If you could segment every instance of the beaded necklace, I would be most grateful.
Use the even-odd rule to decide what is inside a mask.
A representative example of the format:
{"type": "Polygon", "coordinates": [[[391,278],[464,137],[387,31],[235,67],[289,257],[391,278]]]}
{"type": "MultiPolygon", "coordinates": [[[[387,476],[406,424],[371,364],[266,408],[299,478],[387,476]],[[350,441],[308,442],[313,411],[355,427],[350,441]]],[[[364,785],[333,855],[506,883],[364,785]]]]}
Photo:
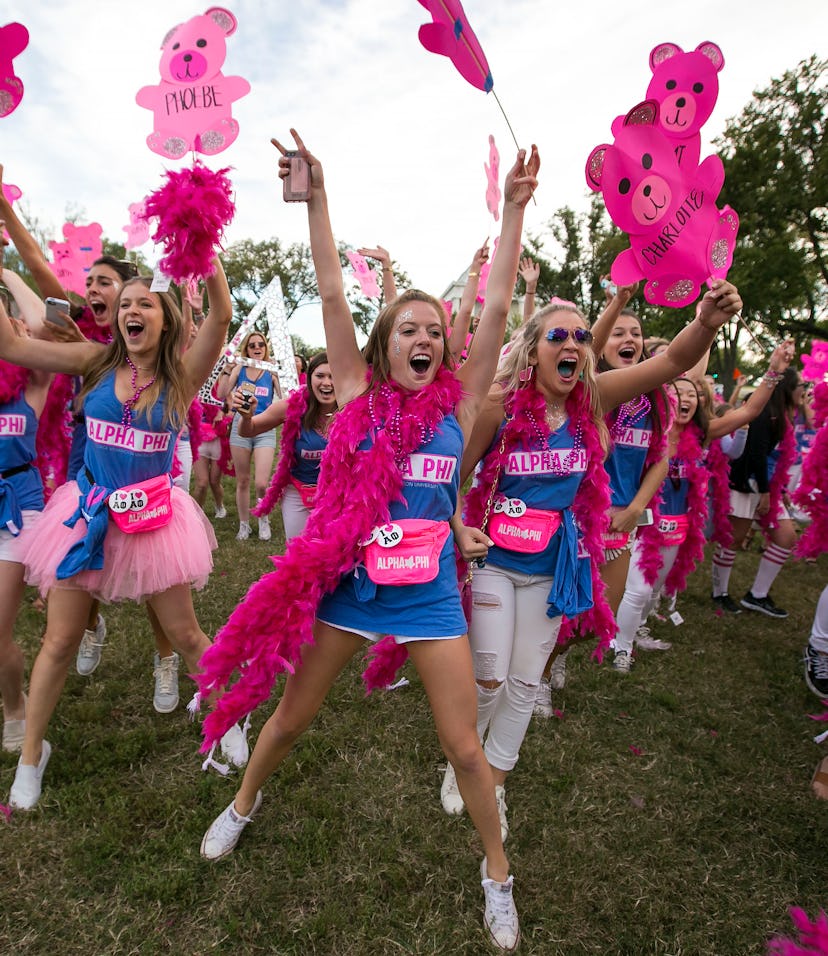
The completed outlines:
{"type": "Polygon", "coordinates": [[[648,395],[643,394],[634,399],[621,405],[618,410],[611,428],[611,436],[614,441],[622,434],[624,430],[651,411],[652,405],[648,395]]]}
{"type": "MultiPolygon", "coordinates": [[[[523,388],[514,392],[510,403],[512,420],[518,420],[524,416],[528,421],[539,447],[546,447],[551,433],[546,416],[546,400],[538,390],[533,388],[523,388]]],[[[583,434],[582,423],[579,417],[574,431],[572,449],[560,463],[556,461],[551,464],[551,472],[557,477],[567,477],[572,473],[575,463],[579,461],[583,445],[583,434]]]]}
{"type": "MultiPolygon", "coordinates": [[[[126,355],[126,361],[132,371],[131,382],[131,387],[133,390],[133,395],[123,403],[123,413],[121,422],[124,427],[129,427],[132,423],[132,413],[134,408],[143,392],[155,383],[156,379],[154,374],[150,380],[143,385],[137,387],[137,380],[139,368],[133,363],[129,355],[126,355]]],[[[141,368],[144,371],[148,370],[141,368]]]]}

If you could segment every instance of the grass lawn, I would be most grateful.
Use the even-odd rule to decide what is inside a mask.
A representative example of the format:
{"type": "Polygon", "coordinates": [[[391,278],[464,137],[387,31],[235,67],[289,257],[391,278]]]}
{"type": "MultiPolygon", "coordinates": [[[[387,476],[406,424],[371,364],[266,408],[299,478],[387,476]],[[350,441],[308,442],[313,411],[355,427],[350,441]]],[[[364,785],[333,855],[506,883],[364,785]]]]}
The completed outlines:
{"type": "MultiPolygon", "coordinates": [[[[215,865],[200,860],[199,845],[206,826],[231,799],[236,781],[200,770],[199,733],[183,710],[192,685],[182,676],[182,705],[172,716],[151,709],[153,639],[142,609],[127,606],[105,609],[109,635],[101,666],[89,679],[71,673],[47,735],[54,748],[39,809],[0,820],[0,954],[136,954],[474,954],[486,952],[478,869],[481,846],[467,817],[445,817],[438,798],[443,762],[421,685],[409,665],[410,687],[364,698],[358,660],[343,675],[318,719],[268,786],[260,813],[231,857],[215,865]]],[[[515,876],[525,955],[723,956],[761,955],[771,934],[792,932],[786,908],[799,904],[812,915],[826,904],[826,804],[812,797],[808,781],[824,750],[811,740],[823,727],[806,716],[824,710],[803,683],[801,657],[828,565],[828,556],[815,563],[786,566],[772,595],[791,615],[783,622],[745,611],[737,617],[716,617],[709,602],[709,565],[696,574],[679,604],[685,624],[658,623],[652,633],[674,642],[670,652],[642,652],[629,676],[595,664],[584,646],[570,654],[567,687],[556,698],[563,717],[533,724],[507,788],[511,831],[507,846],[515,876]]],[[[203,629],[214,634],[254,578],[272,568],[266,557],[281,548],[281,519],[274,520],[274,541],[236,543],[233,513],[220,523],[215,573],[195,604],[203,629]]],[[[45,619],[27,603],[17,629],[30,667],[45,619]]],[[[759,556],[753,551],[738,556],[731,592],[737,599],[749,587],[759,556]]],[[[0,800],[7,801],[17,757],[0,755],[0,800]]],[[[254,715],[255,734],[270,708],[254,715]]]]}

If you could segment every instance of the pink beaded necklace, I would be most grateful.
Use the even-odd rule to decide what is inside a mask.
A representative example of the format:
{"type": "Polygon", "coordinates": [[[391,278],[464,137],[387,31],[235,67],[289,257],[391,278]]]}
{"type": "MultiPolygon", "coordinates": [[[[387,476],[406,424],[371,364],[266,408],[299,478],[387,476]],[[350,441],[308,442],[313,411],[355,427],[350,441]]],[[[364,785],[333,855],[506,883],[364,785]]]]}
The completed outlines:
{"type": "MultiPolygon", "coordinates": [[[[139,368],[133,363],[129,355],[126,355],[126,361],[132,371],[131,382],[131,387],[133,390],[133,395],[123,403],[122,426],[129,427],[132,423],[132,412],[140,397],[144,391],[155,383],[157,377],[153,375],[150,380],[143,385],[137,387],[137,380],[139,368]]],[[[149,370],[141,368],[144,371],[149,370]]]]}

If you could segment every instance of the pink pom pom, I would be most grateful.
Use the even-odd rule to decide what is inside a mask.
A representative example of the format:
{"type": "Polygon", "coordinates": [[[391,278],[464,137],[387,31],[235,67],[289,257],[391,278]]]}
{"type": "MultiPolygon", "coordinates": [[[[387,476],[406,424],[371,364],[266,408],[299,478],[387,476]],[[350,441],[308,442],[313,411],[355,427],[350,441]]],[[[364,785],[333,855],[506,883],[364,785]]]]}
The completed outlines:
{"type": "Polygon", "coordinates": [[[161,270],[179,284],[192,278],[212,275],[214,271],[212,260],[216,249],[220,247],[224,230],[232,221],[235,210],[232,194],[232,184],[226,175],[230,167],[214,172],[197,160],[191,168],[165,172],[166,184],[146,198],[146,219],[157,218],[158,222],[152,236],[154,242],[163,246],[164,254],[159,263],[161,270]]]}

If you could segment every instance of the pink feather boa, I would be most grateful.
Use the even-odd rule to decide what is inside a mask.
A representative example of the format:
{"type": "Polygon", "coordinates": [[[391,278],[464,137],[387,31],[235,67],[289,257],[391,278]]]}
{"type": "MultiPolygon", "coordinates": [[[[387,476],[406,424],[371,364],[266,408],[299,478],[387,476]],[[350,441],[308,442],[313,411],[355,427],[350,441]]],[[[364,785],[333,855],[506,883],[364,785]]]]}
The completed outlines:
{"type": "Polygon", "coordinates": [[[787,490],[791,468],[796,458],[796,447],[794,430],[785,413],[783,419],[784,432],[778,446],[779,453],[774,471],[769,483],[769,511],[758,520],[760,525],[765,531],[777,527],[778,523],[777,517],[781,508],[784,494],[787,490]]]}
{"type": "Polygon", "coordinates": [[[0,359],[0,405],[10,404],[21,397],[28,383],[30,373],[28,369],[15,365],[0,359]]]}
{"type": "Polygon", "coordinates": [[[711,540],[727,550],[733,547],[733,532],[730,517],[730,488],[729,484],[730,462],[721,445],[721,439],[715,439],[707,449],[705,463],[709,476],[711,497],[713,530],[711,540]]]}
{"type": "Polygon", "coordinates": [[[163,246],[164,254],[158,264],[164,273],[178,283],[183,283],[192,277],[212,275],[215,270],[212,261],[216,249],[220,247],[225,229],[232,221],[236,209],[232,199],[233,186],[226,175],[229,167],[214,172],[196,159],[192,167],[165,173],[167,183],[147,197],[145,219],[158,218],[152,237],[154,242],[163,246]]]}
{"type": "Polygon", "coordinates": [[[795,554],[798,558],[813,559],[828,550],[828,384],[821,383],[816,386],[814,406],[815,420],[818,430],[810,450],[804,458],[800,482],[792,497],[794,503],[810,515],[811,521],[797,543],[795,554]]]}
{"type": "Polygon", "coordinates": [[[800,936],[798,941],[785,937],[776,937],[769,941],[767,945],[768,956],[828,956],[828,918],[822,910],[815,920],[811,921],[806,912],[798,907],[791,907],[788,912],[800,936]]]}
{"type": "Polygon", "coordinates": [[[233,724],[268,698],[278,673],[293,672],[300,663],[303,645],[313,642],[313,623],[320,598],[336,588],[342,575],[351,571],[359,560],[361,544],[377,524],[388,522],[390,502],[403,500],[401,463],[422,444],[423,428],[432,433],[457,404],[463,389],[449,370],[441,369],[431,385],[412,394],[385,382],[351,401],[335,418],[320,471],[318,504],[313,510],[303,533],[289,542],[285,555],[272,558],[276,569],[253,584],[201,660],[202,672],[195,676],[203,697],[224,691],[203,724],[205,753],[233,724]],[[360,451],[358,446],[368,435],[373,439],[369,448],[360,451]],[[394,420],[400,423],[393,433],[381,424],[394,420]],[[228,690],[229,680],[238,669],[240,679],[228,690]]]}
{"type": "Polygon", "coordinates": [[[295,453],[296,443],[301,432],[302,418],[307,409],[308,399],[308,388],[300,388],[291,393],[287,401],[286,416],[281,430],[279,459],[262,502],[250,511],[256,517],[268,516],[281,498],[290,481],[291,471],[295,463],[295,453]]]}
{"type": "MultiPolygon", "coordinates": [[[[572,511],[582,535],[582,544],[589,555],[594,604],[592,609],[583,613],[573,623],[564,617],[561,630],[571,639],[577,631],[584,635],[593,634],[599,639],[595,654],[600,657],[614,635],[615,621],[605,598],[605,587],[599,571],[604,555],[603,538],[610,501],[609,480],[603,465],[606,455],[591,414],[589,396],[582,382],[578,382],[566,400],[566,411],[569,417],[568,431],[574,436],[580,423],[583,444],[587,454],[587,470],[575,496],[572,511]]],[[[549,432],[546,422],[544,396],[531,384],[511,394],[505,401],[507,415],[506,440],[502,458],[498,446],[487,455],[477,481],[466,496],[464,518],[466,525],[480,526],[499,462],[501,467],[516,447],[533,447],[539,440],[526,412],[530,412],[547,439],[549,432]]]]}
{"type": "MultiPolygon", "coordinates": [[[[680,545],[676,559],[665,581],[665,593],[670,596],[683,590],[689,576],[703,557],[705,541],[703,531],[707,510],[706,492],[710,475],[702,460],[702,432],[693,422],[682,428],[674,458],[685,465],[688,484],[687,504],[688,528],[684,542],[680,545]]],[[[662,536],[658,530],[658,525],[655,521],[652,525],[642,528],[640,536],[642,544],[638,562],[647,584],[653,585],[663,564],[662,536]]]]}

